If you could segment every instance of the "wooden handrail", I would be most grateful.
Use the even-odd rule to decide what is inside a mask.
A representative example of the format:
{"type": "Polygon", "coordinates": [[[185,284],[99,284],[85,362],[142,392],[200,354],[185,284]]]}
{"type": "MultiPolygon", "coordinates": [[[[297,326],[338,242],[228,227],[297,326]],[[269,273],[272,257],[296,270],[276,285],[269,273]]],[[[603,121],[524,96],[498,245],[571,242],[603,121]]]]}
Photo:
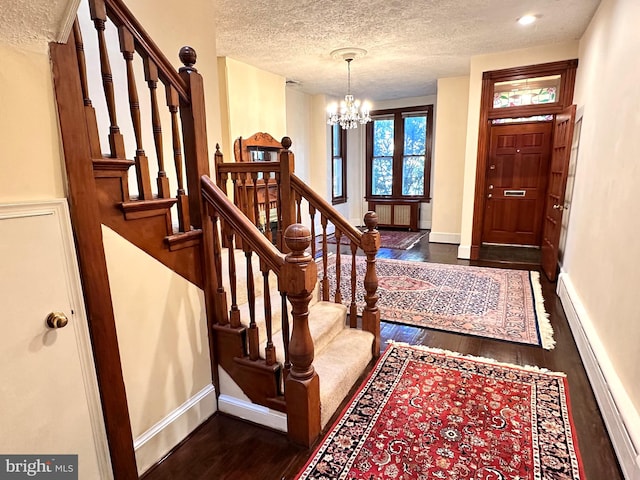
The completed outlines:
{"type": "Polygon", "coordinates": [[[291,185],[295,191],[304,197],[313,207],[326,217],[345,235],[359,246],[361,245],[363,233],[352,225],[330,204],[293,173],[291,176],[291,185]]]}
{"type": "Polygon", "coordinates": [[[117,27],[125,26],[135,38],[136,49],[141,56],[150,58],[158,67],[159,71],[159,75],[163,82],[174,87],[184,102],[190,102],[188,91],[186,84],[178,74],[176,69],[151,38],[131,12],[122,0],[105,0],[108,16],[117,27]]]}
{"type": "Polygon", "coordinates": [[[203,175],[201,178],[202,198],[214,206],[224,220],[245,243],[267,264],[270,269],[279,274],[281,269],[285,262],[285,256],[258,231],[255,226],[238,207],[231,203],[223,191],[207,176],[203,175]]]}
{"type": "Polygon", "coordinates": [[[218,172],[239,173],[248,172],[246,173],[280,172],[280,161],[269,161],[267,162],[245,162],[241,163],[231,162],[224,162],[217,165],[218,172]]]}

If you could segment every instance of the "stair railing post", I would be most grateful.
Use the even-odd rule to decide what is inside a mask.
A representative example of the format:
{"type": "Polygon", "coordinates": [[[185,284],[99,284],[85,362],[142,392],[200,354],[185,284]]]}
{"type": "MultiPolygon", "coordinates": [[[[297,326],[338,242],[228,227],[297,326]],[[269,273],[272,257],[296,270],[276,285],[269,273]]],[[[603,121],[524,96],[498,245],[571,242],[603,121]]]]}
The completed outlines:
{"type": "Polygon", "coordinates": [[[186,84],[190,102],[185,102],[181,97],[180,104],[180,113],[184,142],[186,173],[189,201],[190,218],[194,228],[201,228],[203,215],[202,198],[200,194],[200,178],[204,175],[209,175],[209,164],[203,79],[194,66],[196,62],[196,52],[191,47],[185,46],[180,49],[179,57],[184,66],[179,69],[179,74],[186,84]]]}
{"type": "Polygon", "coordinates": [[[289,149],[292,143],[290,137],[283,137],[281,141],[283,148],[279,156],[280,166],[281,221],[278,241],[280,249],[285,253],[289,251],[282,237],[287,228],[294,223],[294,193],[291,184],[291,175],[294,171],[294,155],[289,149]]]}
{"type": "Polygon", "coordinates": [[[363,232],[362,239],[362,248],[366,255],[366,270],[364,282],[365,294],[365,307],[362,314],[362,326],[363,330],[370,332],[374,335],[374,341],[372,345],[372,352],[374,359],[380,356],[380,312],[377,305],[378,297],[377,293],[378,283],[378,279],[376,271],[376,256],[380,246],[380,235],[377,230],[378,218],[376,212],[368,211],[363,218],[368,231],[363,232]]]}
{"type": "Polygon", "coordinates": [[[284,238],[290,253],[286,256],[281,275],[280,290],[286,292],[292,307],[293,326],[289,346],[289,356],[291,363],[291,369],[285,383],[285,396],[287,407],[288,436],[293,442],[310,447],[321,431],[320,412],[319,378],[313,366],[314,347],[308,324],[309,304],[317,279],[317,267],[311,256],[304,251],[310,246],[311,236],[309,229],[299,224],[293,224],[288,227],[284,234],[284,238]]]}

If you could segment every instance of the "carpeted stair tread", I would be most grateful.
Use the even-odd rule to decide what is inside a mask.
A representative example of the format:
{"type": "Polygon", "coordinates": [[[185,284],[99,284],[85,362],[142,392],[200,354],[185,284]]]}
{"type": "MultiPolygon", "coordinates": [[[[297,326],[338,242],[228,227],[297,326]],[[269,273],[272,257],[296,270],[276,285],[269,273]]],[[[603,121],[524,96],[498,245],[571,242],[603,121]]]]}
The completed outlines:
{"type": "Polygon", "coordinates": [[[371,333],[355,329],[345,328],[321,351],[316,353],[313,363],[315,369],[320,379],[321,424],[324,428],[341,403],[354,385],[372,358],[371,348],[374,337],[371,333]]]}
{"type": "MultiPolygon", "coordinates": [[[[318,302],[309,308],[309,329],[314,342],[314,350],[316,355],[320,352],[330,343],[333,338],[341,332],[345,327],[347,309],[344,305],[328,302],[318,302]]],[[[276,357],[278,362],[284,363],[284,351],[282,335],[278,332],[273,334],[272,338],[276,351],[276,357]]],[[[263,357],[266,345],[266,333],[265,336],[261,336],[260,352],[263,357]]],[[[292,321],[291,328],[293,328],[292,321]]]]}

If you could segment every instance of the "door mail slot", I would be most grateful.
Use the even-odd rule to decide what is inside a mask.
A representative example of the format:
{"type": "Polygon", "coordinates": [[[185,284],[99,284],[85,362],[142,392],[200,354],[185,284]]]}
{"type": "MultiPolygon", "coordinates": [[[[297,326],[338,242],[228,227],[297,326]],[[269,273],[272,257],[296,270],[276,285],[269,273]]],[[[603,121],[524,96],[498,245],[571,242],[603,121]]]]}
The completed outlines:
{"type": "Polygon", "coordinates": [[[526,190],[505,190],[504,192],[504,196],[509,197],[524,197],[526,194],[526,190]]]}

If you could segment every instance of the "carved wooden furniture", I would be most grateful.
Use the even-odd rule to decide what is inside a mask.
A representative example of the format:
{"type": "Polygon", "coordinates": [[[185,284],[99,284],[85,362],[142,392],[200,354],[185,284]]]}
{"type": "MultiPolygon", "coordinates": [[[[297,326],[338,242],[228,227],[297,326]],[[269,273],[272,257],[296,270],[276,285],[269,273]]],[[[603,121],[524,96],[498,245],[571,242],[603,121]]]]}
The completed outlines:
{"type": "MultiPolygon", "coordinates": [[[[242,185],[236,184],[235,195],[235,203],[249,218],[257,226],[264,231],[273,231],[277,226],[278,217],[277,206],[277,186],[275,178],[269,178],[267,188],[265,188],[265,174],[259,174],[256,181],[247,178],[242,185]],[[254,194],[254,184],[256,192],[254,194]]],[[[283,148],[282,144],[269,134],[262,132],[258,132],[247,138],[239,137],[234,141],[234,157],[236,163],[261,162],[278,162],[278,154],[283,148]]]]}

